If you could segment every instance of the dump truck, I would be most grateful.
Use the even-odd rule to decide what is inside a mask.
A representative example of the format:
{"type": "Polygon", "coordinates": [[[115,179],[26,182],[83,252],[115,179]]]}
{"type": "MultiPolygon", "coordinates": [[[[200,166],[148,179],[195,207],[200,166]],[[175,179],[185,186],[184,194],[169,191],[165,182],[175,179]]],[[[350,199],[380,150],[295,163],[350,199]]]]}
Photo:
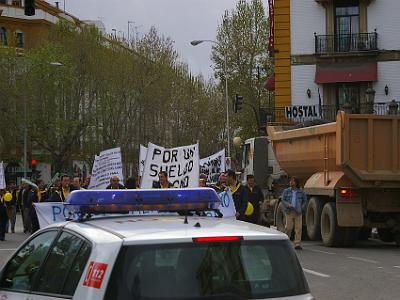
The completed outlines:
{"type": "MultiPolygon", "coordinates": [[[[368,114],[346,114],[340,111],[335,122],[301,128],[289,129],[282,126],[267,126],[267,132],[276,160],[287,175],[299,178],[309,199],[304,221],[308,237],[312,240],[322,239],[325,246],[351,246],[361,233],[377,227],[380,239],[387,242],[394,241],[400,245],[400,116],[396,115],[383,116],[368,114]]],[[[274,207],[274,216],[275,224],[280,230],[284,225],[283,205],[278,198],[271,202],[274,207]]]]}

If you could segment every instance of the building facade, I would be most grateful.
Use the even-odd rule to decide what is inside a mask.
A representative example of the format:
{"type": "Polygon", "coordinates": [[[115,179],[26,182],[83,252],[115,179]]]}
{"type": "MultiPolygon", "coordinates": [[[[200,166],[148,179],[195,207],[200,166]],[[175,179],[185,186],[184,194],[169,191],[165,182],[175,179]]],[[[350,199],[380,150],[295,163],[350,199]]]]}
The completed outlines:
{"type": "Polygon", "coordinates": [[[388,109],[388,105],[393,99],[400,100],[400,42],[396,35],[400,28],[400,19],[398,15],[400,8],[400,1],[396,0],[274,0],[274,22],[275,93],[275,107],[300,106],[317,106],[321,108],[320,113],[324,118],[333,119],[338,109],[342,109],[352,113],[374,113],[384,114],[388,109]]]}

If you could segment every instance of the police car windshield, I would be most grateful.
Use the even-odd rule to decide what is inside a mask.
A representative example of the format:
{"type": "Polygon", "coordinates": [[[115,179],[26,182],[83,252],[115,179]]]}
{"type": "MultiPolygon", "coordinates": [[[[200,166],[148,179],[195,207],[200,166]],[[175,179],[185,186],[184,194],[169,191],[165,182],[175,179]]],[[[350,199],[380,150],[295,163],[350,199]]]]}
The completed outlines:
{"type": "Polygon", "coordinates": [[[193,243],[162,245],[126,246],[122,248],[111,276],[105,299],[123,300],[128,299],[241,299],[253,299],[283,297],[305,294],[309,292],[308,287],[295,254],[287,241],[237,241],[233,242],[211,243],[193,243]]]}

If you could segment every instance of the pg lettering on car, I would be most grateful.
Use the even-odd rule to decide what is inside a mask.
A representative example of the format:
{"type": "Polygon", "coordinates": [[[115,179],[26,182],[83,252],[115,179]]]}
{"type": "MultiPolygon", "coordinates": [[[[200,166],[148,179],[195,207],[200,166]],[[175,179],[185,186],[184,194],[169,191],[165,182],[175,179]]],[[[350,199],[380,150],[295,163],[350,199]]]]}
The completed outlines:
{"type": "Polygon", "coordinates": [[[88,270],[83,283],[84,286],[100,289],[108,265],[107,264],[91,261],[88,270]]]}

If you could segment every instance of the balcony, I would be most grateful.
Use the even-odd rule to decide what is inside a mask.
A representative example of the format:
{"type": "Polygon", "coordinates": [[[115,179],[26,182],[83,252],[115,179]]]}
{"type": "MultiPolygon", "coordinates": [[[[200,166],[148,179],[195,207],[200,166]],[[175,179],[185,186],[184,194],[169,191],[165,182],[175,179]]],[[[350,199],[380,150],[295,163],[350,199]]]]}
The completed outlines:
{"type": "Polygon", "coordinates": [[[377,40],[378,36],[376,31],[371,33],[346,34],[336,35],[315,35],[315,53],[321,55],[341,53],[354,53],[373,52],[378,50],[378,45],[377,40]]]}
{"type": "Polygon", "coordinates": [[[324,122],[335,122],[338,110],[342,110],[347,113],[356,114],[363,114],[386,115],[400,114],[400,102],[391,101],[393,102],[379,102],[370,104],[364,103],[357,106],[346,104],[339,108],[335,105],[322,105],[320,109],[318,105],[316,105],[316,109],[318,112],[319,117],[311,118],[287,118],[285,107],[266,107],[260,108],[260,126],[265,127],[269,125],[293,125],[306,122],[310,124],[324,122]]]}

